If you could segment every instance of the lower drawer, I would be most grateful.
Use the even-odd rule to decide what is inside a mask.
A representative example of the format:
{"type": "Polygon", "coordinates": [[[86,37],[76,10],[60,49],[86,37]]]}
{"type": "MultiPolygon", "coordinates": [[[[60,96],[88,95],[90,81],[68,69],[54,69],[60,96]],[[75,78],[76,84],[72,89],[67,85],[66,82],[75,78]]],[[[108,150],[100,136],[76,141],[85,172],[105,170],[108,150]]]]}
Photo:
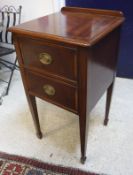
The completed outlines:
{"type": "Polygon", "coordinates": [[[49,78],[44,76],[38,75],[34,73],[27,71],[26,72],[26,77],[28,85],[28,89],[29,93],[30,93],[45,100],[62,107],[70,111],[77,113],[77,88],[65,83],[59,81],[52,78],[49,78]]]}

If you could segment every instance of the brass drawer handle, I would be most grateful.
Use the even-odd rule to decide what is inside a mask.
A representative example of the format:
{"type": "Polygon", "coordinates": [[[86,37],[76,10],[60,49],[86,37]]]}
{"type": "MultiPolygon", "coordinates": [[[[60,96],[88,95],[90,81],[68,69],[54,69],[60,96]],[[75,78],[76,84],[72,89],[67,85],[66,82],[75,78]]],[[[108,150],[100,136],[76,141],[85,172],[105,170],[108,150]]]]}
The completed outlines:
{"type": "Polygon", "coordinates": [[[55,88],[53,86],[49,85],[44,85],[43,88],[45,93],[49,96],[54,96],[55,94],[55,88]]]}
{"type": "Polygon", "coordinates": [[[46,53],[40,53],[39,56],[40,61],[42,64],[49,65],[53,62],[53,60],[50,54],[46,53]]]}

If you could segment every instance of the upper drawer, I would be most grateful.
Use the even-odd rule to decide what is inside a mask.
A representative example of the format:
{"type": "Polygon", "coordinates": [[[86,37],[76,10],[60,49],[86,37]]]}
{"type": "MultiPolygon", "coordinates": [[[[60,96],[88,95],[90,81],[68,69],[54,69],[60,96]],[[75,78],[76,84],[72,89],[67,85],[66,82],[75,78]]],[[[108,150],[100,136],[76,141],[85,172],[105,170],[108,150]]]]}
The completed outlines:
{"type": "Polygon", "coordinates": [[[57,45],[51,44],[36,40],[32,39],[20,38],[20,46],[24,65],[29,67],[32,68],[36,68],[40,71],[43,71],[64,77],[65,77],[72,80],[76,80],[77,78],[77,60],[76,49],[72,48],[73,49],[70,48],[57,45]]]}

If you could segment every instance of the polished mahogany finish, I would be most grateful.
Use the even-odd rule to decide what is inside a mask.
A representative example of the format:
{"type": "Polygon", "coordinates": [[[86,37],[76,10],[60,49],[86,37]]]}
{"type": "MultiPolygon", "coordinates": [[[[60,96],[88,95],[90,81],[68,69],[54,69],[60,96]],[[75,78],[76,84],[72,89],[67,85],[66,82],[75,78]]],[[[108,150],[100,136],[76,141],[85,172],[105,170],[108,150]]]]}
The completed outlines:
{"type": "Polygon", "coordinates": [[[119,43],[120,35],[120,29],[124,19],[122,12],[115,11],[76,8],[64,7],[60,12],[37,19],[9,29],[13,33],[15,46],[17,53],[23,82],[27,98],[35,125],[37,134],[40,139],[42,137],[35,100],[36,96],[50,102],[79,115],[80,138],[81,142],[81,162],[84,163],[86,159],[86,152],[89,118],[89,114],[105,91],[107,91],[107,95],[104,125],[107,125],[112,94],[115,77],[119,43]]]}
{"type": "Polygon", "coordinates": [[[58,105],[63,107],[64,108],[74,112],[77,113],[78,108],[77,105],[77,87],[73,87],[72,85],[62,82],[57,79],[49,78],[45,75],[41,76],[43,75],[40,76],[34,73],[30,72],[27,71],[25,74],[26,76],[28,88],[29,93],[36,96],[41,98],[58,105]],[[44,87],[47,85],[54,89],[50,91],[55,91],[54,92],[50,94],[50,92],[48,94],[44,87]]]}
{"type": "Polygon", "coordinates": [[[24,65],[31,68],[36,69],[40,71],[50,72],[57,75],[68,78],[72,80],[77,80],[77,57],[76,53],[77,53],[75,48],[71,48],[60,46],[54,45],[40,41],[39,41],[32,39],[28,39],[24,37],[20,37],[22,38],[19,38],[20,42],[20,47],[22,51],[22,54],[24,65]],[[48,64],[44,62],[41,62],[40,56],[44,53],[46,53],[50,55],[51,57],[51,62],[48,64]]]}
{"type": "Polygon", "coordinates": [[[14,32],[16,33],[23,34],[30,36],[34,33],[34,37],[48,39],[53,39],[51,40],[72,44],[84,46],[91,46],[121,24],[123,21],[123,14],[120,12],[108,11],[89,9],[85,10],[81,8],[73,8],[63,7],[60,13],[55,13],[38,19],[33,21],[22,24],[14,28],[14,32]]]}

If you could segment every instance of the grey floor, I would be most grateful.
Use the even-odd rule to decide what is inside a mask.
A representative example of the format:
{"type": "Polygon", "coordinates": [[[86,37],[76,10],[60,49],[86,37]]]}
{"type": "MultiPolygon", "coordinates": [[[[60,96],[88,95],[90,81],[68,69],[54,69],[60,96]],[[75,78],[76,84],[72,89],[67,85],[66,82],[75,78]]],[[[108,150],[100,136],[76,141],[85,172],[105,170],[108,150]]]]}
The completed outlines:
{"type": "Polygon", "coordinates": [[[80,148],[79,133],[78,116],[57,107],[41,100],[37,99],[38,110],[43,134],[43,139],[39,140],[36,136],[31,116],[24,93],[24,91],[19,73],[16,71],[12,84],[9,95],[3,98],[3,103],[0,107],[0,151],[29,157],[41,160],[45,162],[78,168],[89,171],[113,175],[133,175],[133,104],[133,80],[117,78],[116,81],[111,108],[109,125],[107,127],[103,126],[104,111],[105,105],[105,94],[91,113],[90,121],[90,125],[88,139],[87,160],[85,165],[80,164],[79,160],[80,158],[80,148]]]}

